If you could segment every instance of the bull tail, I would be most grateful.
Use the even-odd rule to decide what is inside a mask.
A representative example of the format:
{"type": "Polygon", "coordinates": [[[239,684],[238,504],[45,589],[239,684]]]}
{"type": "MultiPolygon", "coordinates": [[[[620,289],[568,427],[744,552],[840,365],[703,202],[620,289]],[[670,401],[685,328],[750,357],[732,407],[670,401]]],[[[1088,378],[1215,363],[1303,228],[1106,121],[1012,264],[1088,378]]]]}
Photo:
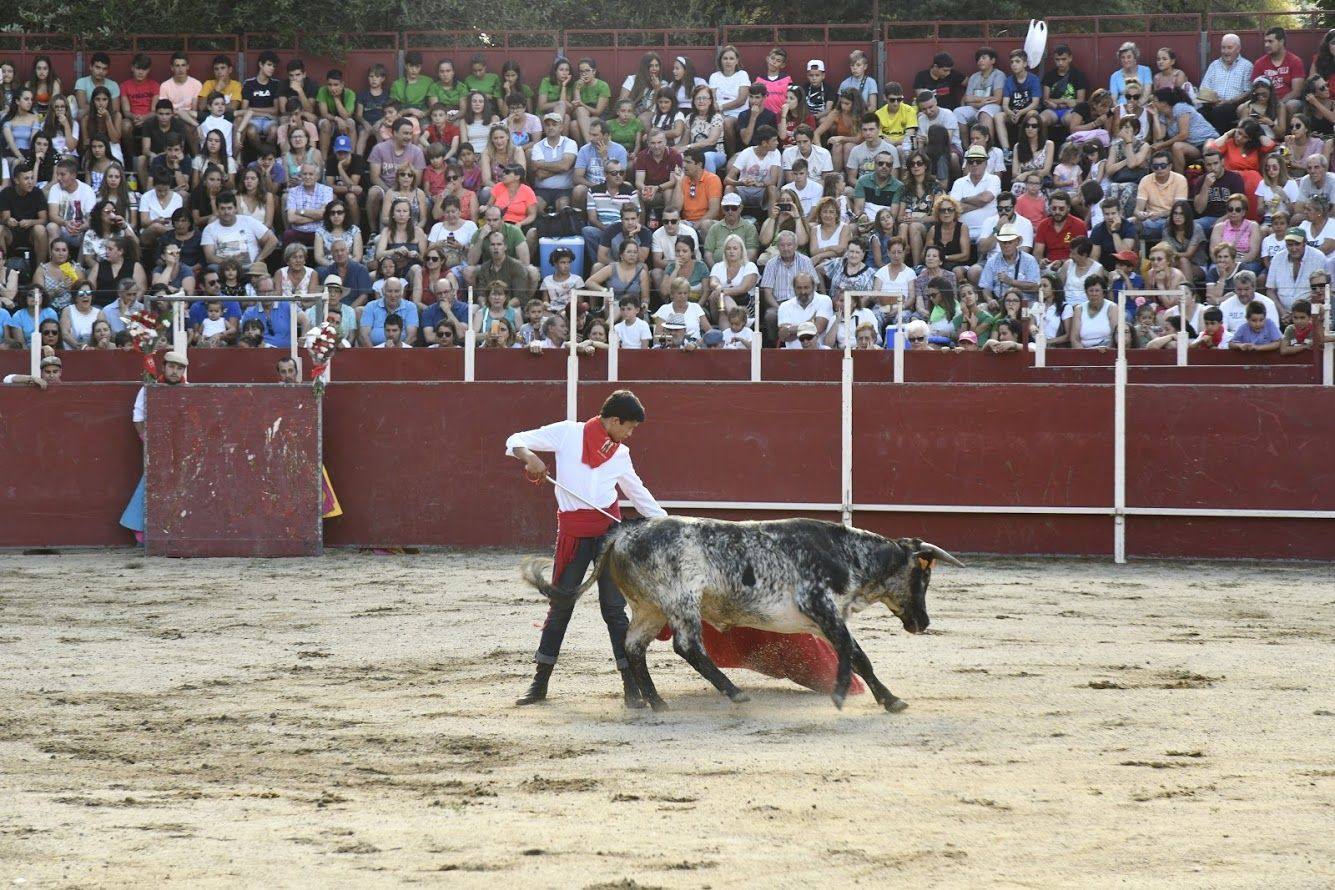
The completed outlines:
{"type": "Polygon", "coordinates": [[[546,572],[553,562],[550,558],[534,557],[524,561],[521,568],[521,574],[525,582],[536,589],[556,605],[571,605],[592,586],[596,583],[603,572],[608,558],[613,549],[614,542],[610,538],[605,543],[588,577],[578,588],[571,590],[561,588],[546,577],[546,572]]]}

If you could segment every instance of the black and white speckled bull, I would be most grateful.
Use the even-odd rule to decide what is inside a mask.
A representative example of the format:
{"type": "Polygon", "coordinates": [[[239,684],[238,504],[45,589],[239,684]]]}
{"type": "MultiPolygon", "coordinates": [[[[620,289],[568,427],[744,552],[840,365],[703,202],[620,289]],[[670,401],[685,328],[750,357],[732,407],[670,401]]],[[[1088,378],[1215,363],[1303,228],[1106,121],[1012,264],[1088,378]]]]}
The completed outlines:
{"type": "Polygon", "coordinates": [[[958,566],[964,565],[944,550],[915,538],[892,539],[825,521],[798,519],[758,522],[737,522],[670,516],[622,524],[612,529],[590,577],[575,591],[556,588],[544,576],[545,560],[533,560],[524,565],[524,578],[551,599],[577,598],[606,571],[633,608],[625,646],[632,673],[644,696],[656,711],[666,707],[649,674],[644,653],[666,622],[674,632],[674,650],[734,703],[750,700],[712,662],[701,643],[702,621],[724,630],[737,625],[784,633],[817,633],[828,639],[839,657],[833,701],[841,709],[855,669],[883,708],[894,713],[908,707],[875,677],[871,662],[847,629],[847,616],[877,602],[884,603],[910,634],[922,633],[929,625],[925,599],[933,565],[939,560],[958,566]]]}

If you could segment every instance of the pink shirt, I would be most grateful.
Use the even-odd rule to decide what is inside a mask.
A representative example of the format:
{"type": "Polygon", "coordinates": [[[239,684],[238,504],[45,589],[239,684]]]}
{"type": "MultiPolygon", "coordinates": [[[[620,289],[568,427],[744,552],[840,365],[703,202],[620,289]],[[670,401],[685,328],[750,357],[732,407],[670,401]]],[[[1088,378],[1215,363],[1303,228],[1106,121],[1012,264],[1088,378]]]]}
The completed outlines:
{"type": "Polygon", "coordinates": [[[198,97],[202,89],[202,84],[195,77],[188,77],[183,84],[179,84],[173,79],[169,78],[160,84],[159,97],[169,99],[177,112],[193,111],[198,97]]]}
{"type": "Polygon", "coordinates": [[[1238,226],[1232,226],[1227,219],[1217,223],[1221,233],[1221,243],[1227,243],[1233,246],[1240,257],[1247,253],[1251,248],[1250,222],[1244,218],[1238,226]]]}

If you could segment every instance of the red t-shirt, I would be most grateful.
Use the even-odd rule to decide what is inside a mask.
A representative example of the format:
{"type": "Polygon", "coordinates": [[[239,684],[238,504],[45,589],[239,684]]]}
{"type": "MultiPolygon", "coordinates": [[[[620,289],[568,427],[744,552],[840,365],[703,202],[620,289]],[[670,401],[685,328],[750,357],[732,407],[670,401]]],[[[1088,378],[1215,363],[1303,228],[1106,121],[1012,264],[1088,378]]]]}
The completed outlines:
{"type": "Polygon", "coordinates": [[[140,81],[130,78],[120,84],[121,95],[126,97],[132,114],[137,115],[147,115],[152,113],[160,88],[160,84],[150,78],[140,81]]]}
{"type": "Polygon", "coordinates": [[[645,148],[636,155],[634,166],[635,171],[643,171],[645,175],[645,185],[661,185],[669,180],[674,170],[682,166],[682,159],[680,154],[671,149],[666,150],[662,159],[657,161],[653,157],[650,149],[645,148]]]}
{"type": "Polygon", "coordinates": [[[1045,261],[1064,261],[1070,257],[1070,244],[1073,239],[1087,236],[1087,225],[1077,217],[1068,215],[1060,232],[1054,227],[1051,217],[1044,217],[1035,230],[1034,239],[1035,245],[1042,243],[1045,249],[1044,256],[1045,261]]]}
{"type": "Polygon", "coordinates": [[[1291,91],[1294,83],[1305,78],[1305,66],[1300,57],[1288,51],[1279,65],[1275,65],[1267,55],[1257,60],[1253,69],[1253,77],[1265,76],[1271,80],[1275,97],[1283,98],[1291,91]]]}
{"type": "Polygon", "coordinates": [[[772,81],[766,74],[757,77],[755,83],[763,85],[767,91],[767,96],[764,104],[765,108],[773,112],[777,116],[785,104],[788,87],[793,83],[790,75],[782,75],[772,81]]]}
{"type": "Polygon", "coordinates": [[[429,143],[442,143],[448,148],[454,139],[460,137],[460,128],[456,125],[448,121],[441,128],[433,124],[426,126],[425,133],[429,143]]]}

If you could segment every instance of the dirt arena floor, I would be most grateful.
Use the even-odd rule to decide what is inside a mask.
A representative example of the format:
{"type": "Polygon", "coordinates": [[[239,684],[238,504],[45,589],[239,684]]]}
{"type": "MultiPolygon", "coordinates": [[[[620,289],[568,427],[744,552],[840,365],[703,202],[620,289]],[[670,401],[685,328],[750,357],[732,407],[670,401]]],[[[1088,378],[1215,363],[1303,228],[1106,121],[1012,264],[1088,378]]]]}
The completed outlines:
{"type": "Polygon", "coordinates": [[[1064,886],[1330,887],[1335,881],[1335,585],[1328,567],[988,560],[934,573],[931,634],[911,638],[879,607],[854,617],[852,628],[885,681],[911,708],[888,716],[864,694],[838,713],[826,697],[741,670],[731,674],[754,700],[734,707],[660,642],[649,658],[670,713],[625,712],[594,601],[581,602],[547,705],[519,710],[511,702],[527,683],[542,605],[516,581],[520,553],[334,554],[321,560],[180,562],[114,552],[0,558],[0,886],[336,886],[593,887],[1064,886]]]}

